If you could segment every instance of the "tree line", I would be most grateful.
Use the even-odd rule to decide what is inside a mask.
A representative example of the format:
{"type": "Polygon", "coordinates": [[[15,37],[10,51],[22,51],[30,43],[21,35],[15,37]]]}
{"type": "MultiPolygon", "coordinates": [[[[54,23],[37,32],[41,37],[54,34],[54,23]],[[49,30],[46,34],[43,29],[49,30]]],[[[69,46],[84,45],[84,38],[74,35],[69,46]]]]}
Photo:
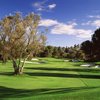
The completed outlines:
{"type": "Polygon", "coordinates": [[[50,46],[45,46],[45,48],[42,52],[37,55],[39,57],[48,57],[61,58],[75,59],[83,59],[84,55],[82,51],[81,49],[80,51],[80,45],[76,45],[69,47],[65,46],[67,47],[62,47],[58,46],[60,47],[52,46],[48,45],[50,46]]]}

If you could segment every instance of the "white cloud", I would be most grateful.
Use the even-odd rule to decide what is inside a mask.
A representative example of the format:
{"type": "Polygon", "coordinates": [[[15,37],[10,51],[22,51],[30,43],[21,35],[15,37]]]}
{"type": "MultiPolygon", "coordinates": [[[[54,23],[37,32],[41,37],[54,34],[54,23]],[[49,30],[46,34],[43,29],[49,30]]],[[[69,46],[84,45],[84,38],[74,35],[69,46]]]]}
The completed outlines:
{"type": "Polygon", "coordinates": [[[87,17],[92,18],[98,18],[99,20],[100,16],[100,15],[90,15],[87,17]]]}
{"type": "Polygon", "coordinates": [[[83,26],[87,25],[91,25],[91,21],[87,21],[89,22],[85,22],[80,25],[85,25],[83,26]]]}
{"type": "Polygon", "coordinates": [[[45,6],[44,6],[46,2],[47,1],[44,1],[40,2],[36,2],[32,4],[34,8],[36,8],[37,11],[43,11],[45,8],[45,6]]]}
{"type": "Polygon", "coordinates": [[[37,11],[43,11],[44,9],[40,7],[40,8],[37,9],[37,11]]]}
{"type": "Polygon", "coordinates": [[[97,20],[90,21],[80,24],[83,25],[93,26],[97,28],[100,27],[100,20],[99,19],[97,20]]]}
{"type": "Polygon", "coordinates": [[[62,23],[60,23],[57,25],[53,28],[52,27],[51,33],[54,34],[64,34],[73,35],[74,34],[74,30],[73,27],[75,26],[71,25],[69,25],[62,23]]]}
{"type": "Polygon", "coordinates": [[[39,26],[49,27],[52,26],[57,25],[59,23],[55,20],[47,19],[43,19],[42,21],[41,19],[39,26]]]}
{"type": "Polygon", "coordinates": [[[56,4],[52,4],[47,6],[49,7],[47,8],[52,9],[56,7],[56,4]]]}
{"type": "Polygon", "coordinates": [[[100,15],[90,15],[86,17],[91,18],[91,20],[83,23],[81,23],[81,25],[88,26],[94,26],[96,28],[100,27],[100,15]]]}
{"type": "Polygon", "coordinates": [[[92,22],[91,25],[98,27],[100,27],[100,20],[96,20],[92,22]]]}
{"type": "Polygon", "coordinates": [[[92,32],[92,30],[88,30],[80,29],[76,29],[77,35],[77,37],[82,38],[91,38],[92,32]]]}
{"type": "Polygon", "coordinates": [[[92,31],[90,30],[80,29],[74,28],[76,27],[72,24],[73,25],[61,24],[60,24],[56,26],[51,30],[52,35],[53,34],[62,34],[71,35],[75,35],[76,37],[83,38],[90,38],[91,36],[92,31]]]}
{"type": "Polygon", "coordinates": [[[50,33],[53,34],[60,34],[73,35],[79,38],[90,38],[92,34],[92,30],[88,30],[76,28],[77,24],[78,23],[72,22],[68,24],[63,23],[59,22],[56,20],[48,19],[44,19],[43,21],[42,19],[39,26],[49,27],[53,26],[54,27],[50,28],[50,33]]]}
{"type": "Polygon", "coordinates": [[[35,7],[41,7],[42,3],[40,2],[36,2],[32,5],[35,7]]]}
{"type": "Polygon", "coordinates": [[[49,5],[47,4],[48,0],[43,0],[45,1],[36,2],[31,5],[38,11],[49,11],[55,8],[56,7],[56,3],[55,5],[54,3],[49,5]]]}

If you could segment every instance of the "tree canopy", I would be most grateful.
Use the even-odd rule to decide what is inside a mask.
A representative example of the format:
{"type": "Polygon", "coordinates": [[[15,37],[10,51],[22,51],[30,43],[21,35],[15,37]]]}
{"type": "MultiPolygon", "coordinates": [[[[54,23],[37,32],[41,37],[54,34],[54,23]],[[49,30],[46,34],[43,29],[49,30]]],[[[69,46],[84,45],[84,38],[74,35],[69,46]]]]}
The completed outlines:
{"type": "Polygon", "coordinates": [[[26,59],[36,53],[42,50],[42,49],[45,44],[46,38],[43,34],[39,34],[38,27],[40,21],[40,17],[38,15],[31,13],[24,17],[19,13],[15,13],[14,15],[4,17],[0,22],[0,53],[2,56],[4,61],[8,59],[8,58],[12,60],[14,69],[14,73],[17,74],[22,73],[23,67],[26,59]],[[21,63],[21,61],[23,58],[23,63],[21,63]]]}
{"type": "Polygon", "coordinates": [[[96,30],[92,36],[92,37],[91,41],[88,40],[82,43],[81,46],[81,50],[84,52],[85,56],[86,59],[84,60],[95,61],[99,61],[100,59],[100,28],[96,30]]]}

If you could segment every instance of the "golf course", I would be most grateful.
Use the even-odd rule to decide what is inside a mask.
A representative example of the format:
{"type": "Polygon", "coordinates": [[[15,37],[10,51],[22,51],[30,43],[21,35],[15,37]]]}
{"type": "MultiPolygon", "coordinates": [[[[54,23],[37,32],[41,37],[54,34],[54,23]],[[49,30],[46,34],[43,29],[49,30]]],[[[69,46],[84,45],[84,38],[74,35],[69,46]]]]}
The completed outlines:
{"type": "Polygon", "coordinates": [[[8,0],[0,0],[0,100],[100,100],[100,0],[23,0],[8,0]]]}
{"type": "Polygon", "coordinates": [[[24,74],[22,75],[13,75],[13,70],[11,61],[8,61],[6,64],[0,63],[0,100],[100,100],[100,94],[99,96],[100,86],[100,70],[99,68],[95,68],[81,67],[80,65],[84,63],[85,62],[70,62],[63,59],[47,58],[37,58],[40,60],[36,61],[34,60],[30,61],[33,63],[25,63],[24,74]]]}

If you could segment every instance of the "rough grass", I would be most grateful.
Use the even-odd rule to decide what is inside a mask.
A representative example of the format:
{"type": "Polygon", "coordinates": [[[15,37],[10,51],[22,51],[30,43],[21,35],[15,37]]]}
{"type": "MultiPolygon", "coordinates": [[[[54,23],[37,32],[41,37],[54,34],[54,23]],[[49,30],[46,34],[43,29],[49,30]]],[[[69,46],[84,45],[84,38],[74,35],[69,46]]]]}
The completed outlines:
{"type": "Polygon", "coordinates": [[[12,65],[10,61],[5,64],[0,63],[0,100],[100,100],[100,70],[98,69],[88,68],[80,67],[80,64],[84,63],[82,62],[75,62],[77,63],[71,62],[64,62],[64,60],[63,59],[45,58],[39,58],[41,63],[42,64],[34,64],[36,63],[26,64],[25,67],[24,74],[20,76],[14,76],[12,72],[13,72],[13,70],[12,65]]]}

